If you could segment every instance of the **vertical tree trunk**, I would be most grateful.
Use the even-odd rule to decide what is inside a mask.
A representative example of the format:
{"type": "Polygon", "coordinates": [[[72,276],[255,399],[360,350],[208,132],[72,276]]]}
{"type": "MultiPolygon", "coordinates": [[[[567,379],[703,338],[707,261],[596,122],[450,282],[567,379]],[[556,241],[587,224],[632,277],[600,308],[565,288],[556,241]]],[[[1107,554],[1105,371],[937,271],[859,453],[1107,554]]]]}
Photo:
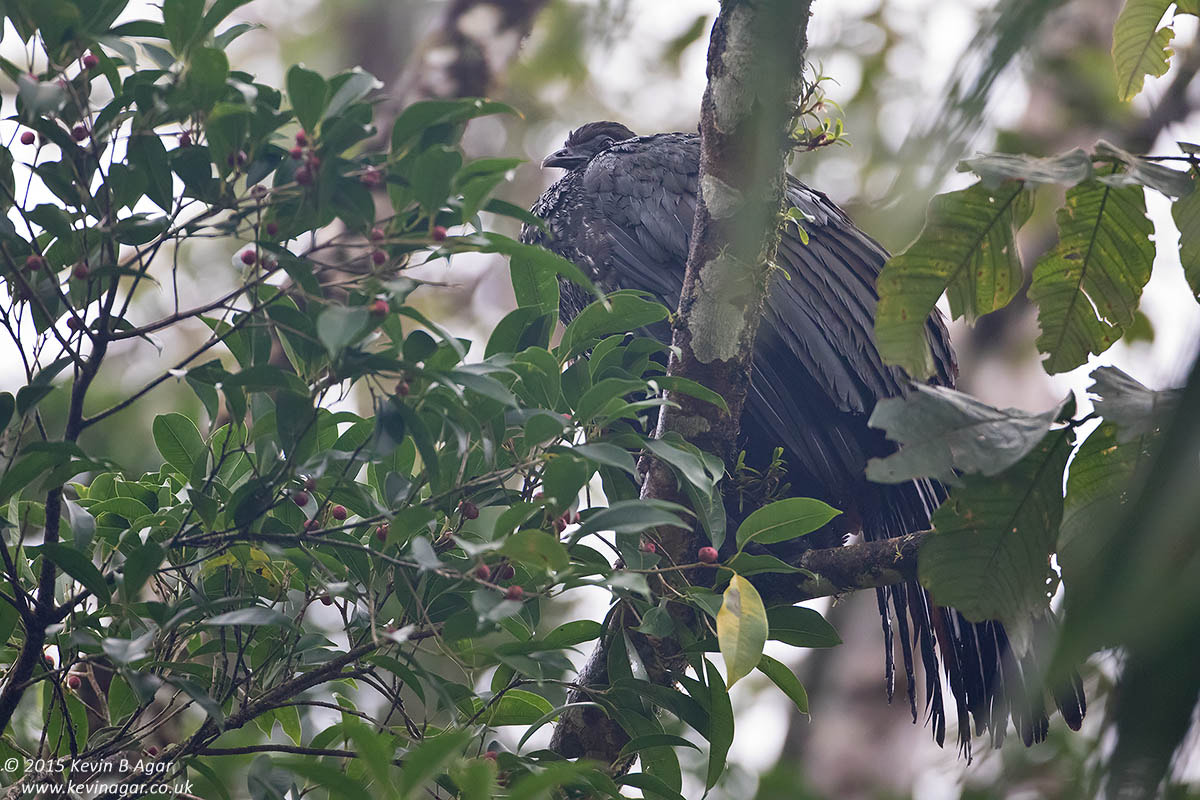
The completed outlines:
{"type": "MultiPolygon", "coordinates": [[[[701,155],[698,204],[673,341],[678,356],[672,358],[668,372],[701,382],[724,396],[729,412],[717,412],[711,405],[684,395],[672,396],[679,409],[663,409],[657,433],[677,432],[695,445],[728,461],[734,452],[743,404],[748,390],[753,347],[778,238],[790,128],[803,79],[810,0],[725,0],[711,33],[707,72],[708,82],[701,106],[701,155]]],[[[567,709],[557,727],[550,747],[566,757],[584,756],[612,763],[629,737],[617,723],[591,707],[567,709]]],[[[608,636],[629,633],[653,681],[668,683],[683,664],[679,643],[671,638],[651,640],[625,630],[625,621],[633,616],[616,609],[608,636]]],[[[701,541],[694,530],[670,529],[658,532],[665,562],[694,564],[701,541]]],[[[651,461],[641,496],[683,502],[669,466],[651,461]]],[[[607,681],[607,635],[579,677],[583,685],[604,685],[607,681]]],[[[678,624],[689,624],[686,607],[673,609],[678,624]]],[[[676,574],[672,580],[686,581],[689,576],[676,574]]],[[[586,699],[585,693],[576,693],[571,700],[586,699]]]]}

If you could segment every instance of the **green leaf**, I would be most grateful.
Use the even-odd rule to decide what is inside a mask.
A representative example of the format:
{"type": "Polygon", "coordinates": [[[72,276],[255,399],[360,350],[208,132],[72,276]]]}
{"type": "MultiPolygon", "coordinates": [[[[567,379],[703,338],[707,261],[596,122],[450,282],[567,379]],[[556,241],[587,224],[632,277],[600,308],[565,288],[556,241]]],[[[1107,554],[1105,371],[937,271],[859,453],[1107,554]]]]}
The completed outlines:
{"type": "Polygon", "coordinates": [[[496,727],[511,725],[528,725],[534,723],[545,714],[554,710],[549,702],[539,695],[519,689],[511,689],[504,693],[500,700],[493,704],[490,711],[484,715],[485,724],[496,727]]]}
{"type": "Polygon", "coordinates": [[[260,606],[252,606],[223,613],[204,620],[203,624],[210,626],[265,626],[270,625],[291,626],[291,618],[276,610],[260,606]]]}
{"type": "Polygon", "coordinates": [[[735,536],[739,551],[752,541],[762,544],[772,544],[797,538],[817,530],[842,513],[819,500],[808,498],[789,498],[773,502],[754,511],[741,523],[735,536]]]}
{"type": "Polygon", "coordinates": [[[744,577],[764,573],[805,573],[812,574],[807,570],[793,566],[770,554],[751,554],[744,552],[739,552],[724,565],[744,577]]]}
{"type": "Polygon", "coordinates": [[[164,32],[176,54],[182,56],[190,44],[200,32],[200,25],[204,9],[204,0],[164,0],[162,7],[164,32]]]}
{"type": "Polygon", "coordinates": [[[507,539],[500,551],[514,560],[540,570],[547,570],[555,572],[565,569],[569,564],[569,556],[566,549],[559,540],[544,531],[528,529],[518,531],[507,539]]]}
{"type": "Polygon", "coordinates": [[[685,800],[685,798],[662,779],[648,772],[640,772],[626,775],[617,779],[616,783],[621,786],[632,786],[639,790],[642,796],[646,798],[657,798],[657,800],[685,800]]]}
{"type": "Polygon", "coordinates": [[[1143,287],[1149,278],[1156,248],[1150,240],[1153,228],[1145,213],[1144,190],[1139,186],[1114,187],[1098,181],[1090,181],[1067,190],[1066,205],[1057,212],[1060,241],[1036,266],[1027,296],[1039,307],[1038,320],[1042,332],[1036,343],[1040,352],[1049,356],[1042,364],[1049,374],[1068,371],[1086,362],[1090,354],[1103,352],[1121,337],[1125,327],[1133,322],[1143,287]]]}
{"type": "Polygon", "coordinates": [[[666,307],[657,301],[644,299],[639,292],[619,291],[591,303],[569,324],[564,332],[557,354],[561,360],[567,360],[589,349],[596,341],[612,334],[634,331],[665,319],[669,313],[666,307]]]}
{"type": "Polygon", "coordinates": [[[724,594],[721,608],[717,615],[716,626],[719,645],[726,664],[727,686],[732,687],[738,680],[751,672],[759,663],[768,634],[768,620],[762,600],[754,586],[742,576],[734,574],[724,594]]]}
{"type": "Polygon", "coordinates": [[[1166,424],[1179,405],[1183,393],[1181,389],[1151,390],[1116,367],[1107,366],[1098,368],[1090,374],[1093,382],[1088,391],[1095,396],[1094,409],[1107,422],[1115,423],[1118,427],[1118,438],[1123,443],[1133,438],[1157,432],[1162,425],[1166,424]]]}
{"type": "Polygon", "coordinates": [[[185,415],[175,412],[169,412],[157,416],[152,425],[152,431],[156,446],[167,463],[186,479],[192,474],[196,461],[205,451],[204,442],[194,422],[185,415]]]}
{"type": "Polygon", "coordinates": [[[301,125],[311,135],[315,134],[317,126],[329,102],[329,90],[325,80],[319,74],[300,65],[293,65],[288,71],[286,77],[287,92],[294,111],[301,125]]]}
{"type": "Polygon", "coordinates": [[[767,610],[770,639],[783,642],[792,646],[812,648],[837,646],[842,642],[835,629],[815,610],[800,606],[777,606],[767,610]]]}
{"type": "Polygon", "coordinates": [[[448,197],[454,176],[462,164],[462,155],[456,150],[440,146],[432,147],[421,154],[413,165],[410,178],[415,197],[425,212],[431,215],[444,205],[448,197]]]}
{"type": "Polygon", "coordinates": [[[1071,460],[1062,520],[1057,539],[1058,559],[1068,592],[1077,583],[1099,573],[1113,545],[1113,537],[1119,534],[1118,522],[1128,514],[1126,506],[1131,496],[1136,497],[1158,448],[1157,435],[1148,430],[1142,430],[1131,436],[1125,435],[1117,424],[1107,420],[1088,436],[1071,460]]]}
{"type": "Polygon", "coordinates": [[[709,689],[709,716],[708,737],[710,744],[710,754],[706,776],[706,789],[711,789],[724,772],[727,756],[734,737],[734,717],[732,707],[724,681],[716,667],[708,660],[704,659],[707,682],[709,689]]]}
{"type": "Polygon", "coordinates": [[[210,46],[196,49],[189,58],[188,67],[185,73],[183,86],[189,97],[194,108],[201,110],[208,110],[222,97],[226,88],[226,81],[229,75],[229,65],[228,58],[222,50],[210,46]]]}
{"type": "Polygon", "coordinates": [[[360,101],[373,91],[382,88],[383,84],[372,75],[359,67],[355,67],[349,72],[335,77],[331,83],[333,93],[328,106],[324,113],[326,117],[332,118],[343,112],[349,106],[360,101]]]}
{"type": "Polygon", "coordinates": [[[124,579],[122,585],[122,596],[127,603],[136,601],[138,594],[147,580],[158,568],[164,557],[164,550],[155,541],[147,541],[127,557],[124,567],[124,579]]]}
{"type": "Polygon", "coordinates": [[[445,763],[463,751],[472,737],[470,731],[452,731],[436,736],[428,737],[417,747],[404,756],[403,765],[395,785],[399,795],[404,800],[409,800],[423,795],[423,791],[442,770],[445,763]]]}
{"type": "Polygon", "coordinates": [[[1200,303],[1200,191],[1197,191],[1199,180],[1194,178],[1194,187],[1192,192],[1174,202],[1172,206],[1172,216],[1179,231],[1179,252],[1186,279],[1196,300],[1200,303]]]}
{"type": "Polygon", "coordinates": [[[71,546],[59,543],[41,545],[40,551],[42,555],[82,585],[106,605],[111,599],[111,591],[104,577],[88,556],[71,546]]]}
{"type": "Polygon", "coordinates": [[[166,150],[159,136],[152,132],[142,132],[132,136],[128,144],[128,162],[147,182],[146,193],[149,199],[170,215],[172,208],[174,196],[170,167],[166,150]]]}
{"type": "Polygon", "coordinates": [[[789,667],[781,662],[764,654],[756,667],[775,683],[778,688],[793,701],[798,711],[805,714],[809,714],[808,697],[804,687],[789,667]]]}
{"type": "Polygon", "coordinates": [[[365,331],[369,317],[367,310],[361,306],[349,307],[329,304],[317,319],[317,336],[332,356],[336,357],[350,344],[358,339],[365,331]]]}
{"type": "Polygon", "coordinates": [[[662,733],[663,734],[649,734],[636,737],[625,744],[621,749],[617,759],[637,753],[644,749],[655,747],[688,747],[698,751],[699,747],[690,741],[680,736],[662,733]]]}
{"type": "Polygon", "coordinates": [[[969,320],[1006,306],[1021,286],[1024,277],[1013,233],[1029,216],[1031,208],[1030,196],[1016,180],[990,190],[981,182],[960,191],[939,195],[931,201],[924,229],[912,245],[885,265],[876,283],[880,298],[876,313],[875,334],[883,361],[903,367],[913,378],[924,379],[933,374],[934,366],[925,324],[943,290],[948,291],[953,317],[966,316],[969,320]]]}
{"type": "Polygon", "coordinates": [[[678,514],[690,514],[685,507],[663,502],[650,503],[640,500],[629,500],[612,503],[609,507],[588,515],[576,534],[577,538],[588,533],[603,531],[611,531],[615,533],[639,533],[650,528],[664,525],[683,528],[689,527],[678,514]]]}
{"type": "Polygon", "coordinates": [[[996,409],[956,390],[917,384],[906,397],[881,399],[876,405],[868,424],[886,431],[889,439],[902,445],[897,452],[883,459],[869,459],[866,472],[868,479],[881,483],[898,483],[925,477],[934,478],[948,485],[961,486],[960,473],[994,475],[1017,463],[1043,439],[1069,399],[1070,395],[1055,407],[1036,415],[1016,409],[996,409]]]}
{"type": "Polygon", "coordinates": [[[932,522],[935,532],[922,546],[919,562],[920,582],[930,591],[937,604],[954,607],[972,621],[995,619],[1019,623],[1048,606],[1047,579],[1050,569],[1049,561],[1063,512],[1062,479],[1071,446],[1071,431],[1062,429],[1046,437],[1039,446],[1009,470],[992,477],[967,476],[962,489],[956,489],[935,513],[932,522]]]}
{"type": "Polygon", "coordinates": [[[680,376],[663,375],[654,377],[650,382],[652,386],[656,384],[669,392],[675,392],[691,396],[709,403],[728,414],[728,407],[724,399],[721,395],[697,382],[680,376]]]}
{"type": "Polygon", "coordinates": [[[1160,76],[1166,73],[1173,52],[1169,46],[1175,32],[1168,26],[1158,27],[1172,0],[1127,0],[1114,25],[1112,52],[1117,79],[1118,98],[1123,101],[1128,101],[1141,92],[1146,76],[1160,76]]]}
{"type": "Polygon", "coordinates": [[[14,414],[16,405],[14,397],[10,392],[0,392],[0,432],[3,432],[11,420],[14,414]]]}

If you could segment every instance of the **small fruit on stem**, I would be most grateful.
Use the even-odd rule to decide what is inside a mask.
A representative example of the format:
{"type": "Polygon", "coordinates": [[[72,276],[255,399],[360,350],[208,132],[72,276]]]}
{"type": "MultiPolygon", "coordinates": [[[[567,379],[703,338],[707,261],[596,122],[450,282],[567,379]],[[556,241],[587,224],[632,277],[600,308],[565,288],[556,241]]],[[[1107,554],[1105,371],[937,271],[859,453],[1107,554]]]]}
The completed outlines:
{"type": "Polygon", "coordinates": [[[331,516],[338,521],[344,521],[348,515],[347,509],[341,505],[334,505],[331,511],[331,516]]]}
{"type": "Polygon", "coordinates": [[[483,581],[488,581],[491,576],[491,571],[487,564],[480,564],[474,569],[474,576],[483,581]]]}
{"type": "Polygon", "coordinates": [[[475,504],[469,501],[463,501],[459,507],[461,514],[464,519],[473,520],[478,518],[479,514],[479,509],[475,504]]]}
{"type": "Polygon", "coordinates": [[[698,557],[701,562],[707,564],[712,564],[717,562],[719,555],[717,550],[710,546],[699,548],[698,557]]]}
{"type": "Polygon", "coordinates": [[[31,131],[26,131],[22,133],[20,139],[21,143],[25,145],[32,145],[36,140],[36,135],[31,131]]]}
{"type": "Polygon", "coordinates": [[[297,506],[302,507],[307,505],[309,501],[309,495],[305,492],[301,491],[295,493],[293,496],[293,500],[297,506]]]}
{"type": "Polygon", "coordinates": [[[447,229],[443,226],[439,225],[435,225],[432,230],[432,239],[436,242],[440,242],[445,240],[447,236],[447,229]]]}
{"type": "Polygon", "coordinates": [[[524,596],[523,588],[518,585],[513,585],[508,587],[505,593],[506,599],[516,601],[522,601],[524,596]]]}

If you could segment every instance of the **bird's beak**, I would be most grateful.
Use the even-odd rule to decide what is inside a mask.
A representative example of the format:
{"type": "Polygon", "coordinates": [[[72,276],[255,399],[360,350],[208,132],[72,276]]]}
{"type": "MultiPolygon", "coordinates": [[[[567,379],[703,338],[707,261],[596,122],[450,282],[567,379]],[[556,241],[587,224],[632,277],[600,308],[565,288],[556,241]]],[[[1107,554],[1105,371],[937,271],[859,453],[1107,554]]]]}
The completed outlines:
{"type": "Polygon", "coordinates": [[[566,169],[571,169],[582,163],[585,159],[567,146],[556,151],[545,158],[541,164],[542,168],[550,168],[554,167],[566,169]]]}

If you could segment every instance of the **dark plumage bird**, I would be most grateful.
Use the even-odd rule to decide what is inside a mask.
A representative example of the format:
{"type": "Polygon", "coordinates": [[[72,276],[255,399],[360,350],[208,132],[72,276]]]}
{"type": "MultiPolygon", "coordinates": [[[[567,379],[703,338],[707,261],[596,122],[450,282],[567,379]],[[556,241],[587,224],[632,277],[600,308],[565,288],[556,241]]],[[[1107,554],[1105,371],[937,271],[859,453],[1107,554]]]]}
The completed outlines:
{"type": "MultiPolygon", "coordinates": [[[[889,255],[823,194],[789,177],[785,201],[806,214],[807,245],[790,223],[783,233],[776,260],[786,273],[773,278],[756,342],[751,385],[741,425],[747,465],[762,469],[782,445],[793,496],[817,497],[848,513],[835,520],[859,520],[865,539],[879,540],[929,528],[931,513],[946,495],[943,487],[929,480],[882,486],[864,479],[866,460],[895,452],[895,445],[866,423],[878,399],[904,394],[908,379],[902,370],[884,365],[874,343],[875,280],[889,255]]],[[[527,225],[521,240],[543,245],[580,266],[602,290],[635,289],[650,292],[671,310],[678,306],[697,201],[700,137],[686,132],[639,136],[616,122],[593,122],[578,128],[541,166],[568,170],[541,197],[531,211],[547,223],[548,232],[527,225]]],[[[1026,745],[1045,737],[1048,723],[1040,696],[1027,697],[1023,682],[1036,665],[1013,657],[1004,628],[997,622],[972,623],[953,610],[937,606],[924,589],[914,582],[876,590],[885,636],[888,699],[894,688],[893,623],[899,639],[914,722],[917,717],[914,658],[919,655],[924,669],[926,705],[936,741],[943,743],[945,731],[941,669],[945,670],[959,721],[960,745],[969,755],[972,721],[978,734],[988,731],[997,745],[1003,737],[1010,714],[1026,745]]],[[[932,383],[953,387],[957,367],[945,326],[937,313],[925,325],[937,369],[932,383]]],[[[1077,728],[1083,714],[1084,698],[1077,680],[1055,697],[1069,725],[1077,728]]],[[[577,285],[562,283],[561,317],[569,323],[592,298],[577,285]]],[[[803,539],[804,546],[835,546],[847,531],[845,522],[803,539]]],[[[671,333],[664,323],[650,333],[667,340],[671,333]]]]}

